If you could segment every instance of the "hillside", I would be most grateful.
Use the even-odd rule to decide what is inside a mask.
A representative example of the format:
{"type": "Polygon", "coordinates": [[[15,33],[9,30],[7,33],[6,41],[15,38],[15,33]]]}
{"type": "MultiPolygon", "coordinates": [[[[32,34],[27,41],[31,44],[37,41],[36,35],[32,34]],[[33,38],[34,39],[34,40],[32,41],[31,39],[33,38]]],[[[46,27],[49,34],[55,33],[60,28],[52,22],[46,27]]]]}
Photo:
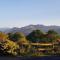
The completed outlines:
{"type": "Polygon", "coordinates": [[[50,26],[40,25],[27,25],[29,26],[25,26],[20,28],[16,27],[10,28],[0,28],[0,31],[2,31],[6,33],[13,32],[13,33],[18,32],[22,32],[26,35],[27,35],[33,31],[34,30],[38,29],[43,31],[46,32],[50,29],[52,29],[59,33],[60,35],[60,26],[52,26],[54,25],[50,26]]]}

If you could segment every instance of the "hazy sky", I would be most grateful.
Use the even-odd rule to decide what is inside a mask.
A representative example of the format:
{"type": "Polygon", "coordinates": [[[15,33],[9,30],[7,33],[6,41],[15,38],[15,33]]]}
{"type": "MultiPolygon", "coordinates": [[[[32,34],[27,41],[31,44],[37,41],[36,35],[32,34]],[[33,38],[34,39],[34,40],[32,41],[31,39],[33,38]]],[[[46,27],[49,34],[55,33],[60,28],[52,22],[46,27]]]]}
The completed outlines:
{"type": "Polygon", "coordinates": [[[0,0],[0,27],[20,27],[31,24],[37,24],[52,25],[60,25],[60,0],[0,0]]]}

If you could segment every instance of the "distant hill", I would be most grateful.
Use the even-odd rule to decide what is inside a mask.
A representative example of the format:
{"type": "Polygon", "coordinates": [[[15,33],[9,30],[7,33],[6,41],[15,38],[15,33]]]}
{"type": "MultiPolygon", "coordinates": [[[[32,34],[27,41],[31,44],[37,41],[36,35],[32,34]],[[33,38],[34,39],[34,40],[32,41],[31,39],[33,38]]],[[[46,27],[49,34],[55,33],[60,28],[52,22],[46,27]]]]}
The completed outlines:
{"type": "Polygon", "coordinates": [[[0,31],[2,31],[6,33],[12,32],[13,33],[18,32],[22,32],[26,35],[27,35],[33,31],[34,30],[38,29],[43,31],[46,32],[50,29],[53,29],[60,34],[60,26],[51,26],[39,25],[29,25],[24,27],[18,28],[17,27],[11,28],[0,28],[0,31]]]}
{"type": "Polygon", "coordinates": [[[10,28],[0,28],[0,31],[4,32],[10,30],[10,28]]]}

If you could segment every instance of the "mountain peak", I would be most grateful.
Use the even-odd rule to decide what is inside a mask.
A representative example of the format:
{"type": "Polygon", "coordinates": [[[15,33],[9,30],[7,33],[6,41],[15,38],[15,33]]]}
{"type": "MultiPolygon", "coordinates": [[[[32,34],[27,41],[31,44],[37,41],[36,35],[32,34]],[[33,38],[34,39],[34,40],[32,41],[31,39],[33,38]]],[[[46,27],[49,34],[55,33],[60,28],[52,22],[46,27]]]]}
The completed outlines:
{"type": "Polygon", "coordinates": [[[6,29],[4,30],[5,29],[1,29],[0,30],[1,31],[5,30],[4,31],[6,33],[12,32],[13,33],[17,32],[21,32],[25,34],[26,35],[27,35],[33,31],[33,30],[37,30],[38,29],[43,31],[46,32],[50,29],[52,29],[59,33],[60,33],[60,26],[54,26],[56,25],[52,26],[54,25],[49,26],[41,25],[40,24],[34,25],[32,24],[27,26],[19,28],[18,27],[14,27],[9,29],[10,28],[6,29]]]}

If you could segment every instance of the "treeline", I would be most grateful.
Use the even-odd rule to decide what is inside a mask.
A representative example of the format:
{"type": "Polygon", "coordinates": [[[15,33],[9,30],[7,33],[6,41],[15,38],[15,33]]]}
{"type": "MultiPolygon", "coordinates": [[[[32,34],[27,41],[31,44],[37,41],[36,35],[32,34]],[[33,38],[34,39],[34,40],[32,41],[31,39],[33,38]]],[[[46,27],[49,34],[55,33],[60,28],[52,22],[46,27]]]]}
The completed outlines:
{"type": "MultiPolygon", "coordinates": [[[[20,32],[12,33],[8,33],[6,34],[2,32],[0,32],[0,56],[32,56],[33,47],[31,47],[30,43],[56,43],[60,44],[60,36],[57,32],[53,30],[49,30],[48,32],[43,32],[40,30],[36,30],[32,31],[29,35],[25,36],[24,34],[20,32]],[[27,45],[23,45],[24,43],[29,44],[27,45]]],[[[60,47],[59,45],[58,49],[60,47]]],[[[57,49],[56,47],[55,51],[57,49]]],[[[60,50],[58,50],[59,51],[60,53],[60,50]]],[[[37,51],[36,54],[37,56],[37,51]]]]}

